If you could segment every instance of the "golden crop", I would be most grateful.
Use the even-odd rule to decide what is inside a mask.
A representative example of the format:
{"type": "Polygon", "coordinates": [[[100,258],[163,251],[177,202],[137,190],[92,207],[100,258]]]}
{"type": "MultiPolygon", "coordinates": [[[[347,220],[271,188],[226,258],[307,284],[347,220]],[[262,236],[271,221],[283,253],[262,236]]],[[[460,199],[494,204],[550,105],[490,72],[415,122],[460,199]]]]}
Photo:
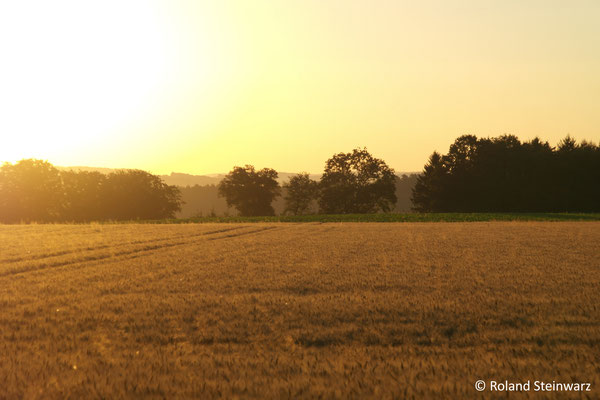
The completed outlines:
{"type": "Polygon", "coordinates": [[[473,387],[477,379],[591,382],[592,393],[545,393],[552,398],[600,396],[600,222],[486,222],[482,223],[389,223],[134,225],[52,225],[0,226],[0,398],[237,398],[441,398],[503,397],[507,394],[478,393],[473,387]]]}

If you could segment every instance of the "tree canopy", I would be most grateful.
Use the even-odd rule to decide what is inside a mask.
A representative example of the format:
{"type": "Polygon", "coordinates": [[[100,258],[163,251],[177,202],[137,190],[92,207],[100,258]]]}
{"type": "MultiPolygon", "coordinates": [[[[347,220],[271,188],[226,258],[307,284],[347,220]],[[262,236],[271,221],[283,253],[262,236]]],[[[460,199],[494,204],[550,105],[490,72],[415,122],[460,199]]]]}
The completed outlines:
{"type": "Polygon", "coordinates": [[[566,212],[570,211],[589,212],[600,210],[600,147],[588,142],[578,143],[568,136],[555,148],[537,138],[524,142],[512,135],[478,139],[472,135],[465,135],[456,139],[446,154],[433,153],[414,187],[412,198],[415,210],[425,212],[566,212]]]}
{"type": "Polygon", "coordinates": [[[142,170],[120,170],[108,175],[104,190],[105,200],[105,208],[112,218],[117,220],[138,219],[151,219],[172,218],[180,208],[180,193],[178,187],[166,185],[159,177],[142,170]]]}
{"type": "Polygon", "coordinates": [[[57,220],[61,213],[63,202],[62,183],[60,173],[56,168],[46,161],[32,159],[20,160],[15,164],[6,163],[0,167],[0,221],[9,223],[22,222],[48,222],[57,220]]]}
{"type": "Polygon", "coordinates": [[[96,221],[107,219],[110,213],[106,205],[107,176],[99,172],[75,171],[62,171],[61,173],[63,188],[65,195],[63,206],[62,215],[65,220],[77,222],[96,221]]]}
{"type": "Polygon", "coordinates": [[[96,172],[74,171],[60,171],[46,161],[29,159],[20,161],[15,164],[6,163],[0,167],[0,222],[8,223],[25,222],[57,222],[61,221],[80,222],[107,220],[157,219],[174,217],[176,211],[180,210],[181,203],[179,189],[165,184],[159,177],[143,171],[135,170],[121,170],[107,175],[96,172]]]}
{"type": "Polygon", "coordinates": [[[364,148],[356,149],[349,153],[338,153],[327,160],[325,170],[320,182],[319,206],[322,213],[334,214],[388,212],[392,209],[397,200],[395,192],[396,177],[394,171],[382,160],[374,157],[364,148]]]}
{"type": "Polygon", "coordinates": [[[257,171],[251,164],[244,167],[235,166],[218,185],[218,192],[221,197],[225,197],[228,206],[235,207],[242,216],[261,216],[274,215],[274,210],[271,204],[275,197],[279,196],[281,189],[277,181],[278,173],[273,169],[267,168],[257,171]]]}
{"type": "Polygon", "coordinates": [[[311,203],[317,198],[318,192],[318,182],[311,179],[308,173],[301,173],[290,177],[288,182],[284,184],[285,196],[285,213],[296,215],[301,215],[307,213],[310,209],[311,203]]]}

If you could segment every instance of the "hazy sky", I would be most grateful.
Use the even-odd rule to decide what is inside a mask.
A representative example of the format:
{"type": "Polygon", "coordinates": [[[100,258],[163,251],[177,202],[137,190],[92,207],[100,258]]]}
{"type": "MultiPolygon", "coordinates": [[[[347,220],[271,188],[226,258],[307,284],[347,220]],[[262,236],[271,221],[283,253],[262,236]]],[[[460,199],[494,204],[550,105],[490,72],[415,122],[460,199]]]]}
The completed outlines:
{"type": "Polygon", "coordinates": [[[284,171],[322,172],[325,160],[334,153],[364,146],[399,171],[421,170],[432,150],[446,151],[456,136],[468,133],[489,137],[511,132],[526,140],[538,135],[554,144],[567,134],[597,142],[600,138],[600,0],[474,0],[470,1],[332,0],[101,0],[22,0],[0,2],[0,160],[9,161],[32,157],[46,159],[54,164],[138,168],[156,173],[179,172],[197,173],[226,172],[234,165],[252,164],[284,171]]]}

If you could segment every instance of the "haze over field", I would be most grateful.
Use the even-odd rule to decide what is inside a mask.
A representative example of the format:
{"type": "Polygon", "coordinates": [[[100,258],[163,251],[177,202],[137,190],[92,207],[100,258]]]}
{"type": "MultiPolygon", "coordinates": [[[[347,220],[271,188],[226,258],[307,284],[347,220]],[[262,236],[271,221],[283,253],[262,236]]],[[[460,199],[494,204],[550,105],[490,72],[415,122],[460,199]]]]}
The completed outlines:
{"type": "Polygon", "coordinates": [[[524,140],[540,135],[554,145],[568,133],[576,139],[598,140],[600,89],[600,2],[595,0],[563,1],[403,1],[315,0],[281,1],[111,0],[96,2],[31,0],[0,3],[0,136],[0,162],[34,157],[48,160],[56,165],[88,165],[145,169],[158,175],[178,171],[196,175],[229,170],[234,165],[251,164],[283,171],[322,172],[323,163],[331,154],[364,145],[399,171],[419,171],[433,150],[446,150],[455,137],[468,133],[489,137],[511,132],[524,140]]]}
{"type": "MultiPolygon", "coordinates": [[[[199,175],[174,172],[163,175],[159,175],[164,182],[170,185],[181,186],[181,187],[199,185],[216,185],[225,177],[226,173],[215,173],[199,175]]],[[[99,172],[107,174],[115,171],[119,169],[107,168],[102,168],[82,166],[64,167],[58,166],[57,169],[65,171],[80,171],[99,172]]],[[[290,176],[294,175],[297,173],[283,172],[279,172],[278,180],[281,182],[288,180],[290,176]]],[[[316,179],[320,178],[320,174],[312,174],[311,178],[316,179]]]]}

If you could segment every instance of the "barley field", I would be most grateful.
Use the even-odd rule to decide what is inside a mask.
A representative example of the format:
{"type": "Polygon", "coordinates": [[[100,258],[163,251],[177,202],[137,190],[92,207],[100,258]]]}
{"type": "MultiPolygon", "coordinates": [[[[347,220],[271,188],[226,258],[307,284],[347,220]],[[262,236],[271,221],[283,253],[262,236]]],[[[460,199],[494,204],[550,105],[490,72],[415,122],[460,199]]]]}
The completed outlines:
{"type": "Polygon", "coordinates": [[[428,223],[292,223],[140,225],[0,225],[0,399],[129,398],[377,398],[506,398],[508,393],[478,392],[473,385],[477,380],[568,382],[590,382],[592,392],[509,393],[509,398],[600,398],[600,222],[514,222],[428,223]]]}

